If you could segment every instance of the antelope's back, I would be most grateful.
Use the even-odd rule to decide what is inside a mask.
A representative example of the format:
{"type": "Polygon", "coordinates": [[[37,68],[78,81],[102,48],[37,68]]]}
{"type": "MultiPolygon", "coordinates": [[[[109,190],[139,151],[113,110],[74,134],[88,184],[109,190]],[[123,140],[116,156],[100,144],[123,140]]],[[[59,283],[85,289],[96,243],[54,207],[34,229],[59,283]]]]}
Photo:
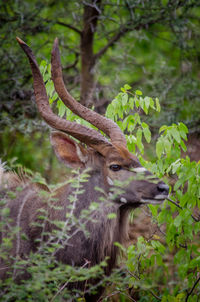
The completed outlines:
{"type": "Polygon", "coordinates": [[[36,251],[38,243],[36,242],[36,238],[39,238],[42,230],[40,216],[46,212],[48,216],[49,210],[47,204],[48,197],[50,192],[47,187],[39,184],[35,184],[27,181],[22,181],[16,174],[10,173],[5,173],[1,179],[0,198],[0,272],[0,278],[4,279],[8,270],[8,266],[13,263],[13,259],[23,259],[24,255],[28,255],[32,251],[36,251]]]}

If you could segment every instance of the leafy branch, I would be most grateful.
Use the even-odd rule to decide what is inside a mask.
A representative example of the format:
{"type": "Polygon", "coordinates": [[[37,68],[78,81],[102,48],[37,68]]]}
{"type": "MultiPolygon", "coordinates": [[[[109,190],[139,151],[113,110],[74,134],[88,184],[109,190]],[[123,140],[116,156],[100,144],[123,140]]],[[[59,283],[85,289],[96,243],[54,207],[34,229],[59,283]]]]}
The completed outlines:
{"type": "Polygon", "coordinates": [[[72,25],[71,24],[60,21],[56,21],[56,24],[66,27],[72,30],[80,35],[82,34],[82,31],[72,25]]]}
{"type": "MultiPolygon", "coordinates": [[[[168,197],[167,200],[169,201],[180,209],[183,210],[183,206],[182,208],[179,204],[168,197]]],[[[200,220],[196,218],[192,213],[191,216],[195,222],[199,222],[200,220]]]]}
{"type": "Polygon", "coordinates": [[[195,282],[192,288],[187,294],[185,301],[186,302],[187,302],[189,298],[193,292],[195,288],[199,282],[200,280],[200,276],[195,282]]]}

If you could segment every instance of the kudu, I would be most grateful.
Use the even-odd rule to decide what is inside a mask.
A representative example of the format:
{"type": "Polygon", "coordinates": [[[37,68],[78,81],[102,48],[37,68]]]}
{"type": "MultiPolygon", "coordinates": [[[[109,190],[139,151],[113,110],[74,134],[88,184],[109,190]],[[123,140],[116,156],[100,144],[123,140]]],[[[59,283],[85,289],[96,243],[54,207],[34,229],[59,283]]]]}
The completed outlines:
{"type": "MultiPolygon", "coordinates": [[[[50,107],[43,79],[35,58],[31,50],[21,39],[17,38],[17,40],[27,56],[29,60],[33,75],[35,98],[39,112],[48,125],[57,130],[51,133],[51,143],[58,158],[68,166],[83,170],[90,167],[89,180],[83,184],[84,191],[78,198],[73,213],[77,219],[83,209],[88,209],[92,201],[100,204],[99,198],[102,193],[94,187],[100,187],[107,197],[107,201],[103,201],[103,210],[97,213],[94,221],[87,221],[87,229],[91,235],[87,239],[83,232],[79,232],[71,238],[70,243],[57,252],[55,256],[64,263],[76,266],[83,266],[86,258],[91,266],[99,263],[107,257],[108,261],[105,271],[108,275],[116,265],[117,249],[113,242],[124,243],[128,238],[128,215],[130,210],[146,203],[161,203],[168,196],[168,186],[157,179],[147,178],[152,174],[141,166],[136,156],[130,153],[127,149],[125,136],[114,122],[81,105],[69,93],[65,87],[63,80],[57,39],[55,40],[52,52],[52,78],[56,91],[63,102],[71,111],[90,123],[109,137],[110,141],[98,131],[76,123],[68,121],[55,115],[50,107]],[[115,186],[115,180],[122,183],[131,178],[123,187],[123,192],[114,198],[110,197],[110,192],[115,186]],[[107,218],[109,213],[115,213],[117,218],[111,219],[107,218]],[[71,137],[76,138],[82,145],[74,141],[71,137]],[[109,206],[105,206],[108,201],[109,206]]],[[[37,220],[38,209],[43,207],[42,199],[39,195],[40,186],[24,181],[23,190],[17,193],[17,197],[13,200],[9,200],[7,205],[10,209],[10,215],[13,221],[18,221],[21,231],[26,234],[27,242],[17,242],[17,238],[13,244],[13,254],[21,257],[37,250],[37,245],[35,241],[40,235],[40,228],[36,231],[32,223],[37,220]]],[[[49,211],[49,215],[52,220],[65,221],[67,208],[69,204],[68,196],[75,190],[67,183],[52,194],[58,200],[58,204],[64,210],[49,211]]],[[[86,301],[95,301],[101,294],[101,289],[97,296],[86,296],[86,301]]],[[[0,271],[1,277],[5,279],[6,271],[2,262],[0,271]]],[[[9,189],[9,175],[7,175],[8,185],[9,189]]]]}

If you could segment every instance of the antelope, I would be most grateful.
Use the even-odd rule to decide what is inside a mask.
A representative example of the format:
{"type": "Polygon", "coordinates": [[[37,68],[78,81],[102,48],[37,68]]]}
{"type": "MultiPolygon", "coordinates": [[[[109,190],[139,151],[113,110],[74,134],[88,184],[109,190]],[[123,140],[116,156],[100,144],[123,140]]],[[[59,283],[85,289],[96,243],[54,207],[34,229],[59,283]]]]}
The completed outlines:
{"type": "MultiPolygon", "coordinates": [[[[83,191],[79,196],[73,211],[74,217],[79,218],[82,210],[89,208],[91,202],[101,203],[102,211],[96,212],[95,221],[88,220],[86,227],[90,234],[89,238],[81,231],[77,232],[70,240],[70,244],[64,245],[54,256],[63,263],[80,267],[84,265],[86,258],[91,266],[98,264],[106,258],[108,259],[105,272],[108,276],[116,265],[118,249],[114,242],[125,243],[128,239],[128,216],[131,210],[148,203],[157,204],[162,203],[168,195],[169,189],[165,183],[156,178],[152,177],[151,173],[142,167],[137,157],[128,151],[126,138],[116,123],[83,106],[72,97],[67,90],[63,80],[59,50],[57,37],[53,46],[51,61],[51,72],[55,90],[63,102],[72,112],[90,123],[103,132],[108,138],[104,136],[98,131],[57,116],[51,109],[42,76],[33,53],[27,44],[19,38],[16,39],[27,56],[32,70],[35,98],[38,110],[41,116],[50,127],[54,129],[51,134],[50,140],[56,155],[66,166],[84,171],[90,167],[88,181],[83,183],[83,191]],[[115,181],[123,183],[123,190],[118,194],[114,194],[115,181]],[[115,219],[108,219],[108,213],[116,213],[115,219]],[[102,195],[101,191],[105,192],[104,202],[100,201],[102,195]],[[98,191],[94,187],[101,187],[98,191]],[[80,142],[75,141],[73,137],[80,142]]],[[[22,182],[23,190],[16,193],[16,198],[8,201],[6,206],[10,208],[10,214],[13,226],[17,220],[21,231],[26,234],[27,239],[25,243],[19,238],[13,241],[12,255],[22,257],[38,250],[36,240],[41,234],[40,228],[36,229],[31,223],[37,221],[38,209],[45,207],[39,192],[41,187],[26,180],[22,182]]],[[[47,194],[53,194],[62,210],[49,211],[49,217],[53,220],[65,221],[69,203],[69,197],[75,189],[69,184],[65,184],[51,193],[48,188],[44,188],[47,194]]],[[[13,182],[9,183],[9,175],[3,171],[3,166],[0,171],[2,189],[6,191],[4,183],[4,175],[7,182],[7,189],[15,190],[13,182]]],[[[103,289],[99,289],[98,295],[85,295],[86,301],[96,301],[102,295],[103,289]]],[[[6,279],[6,269],[2,260],[0,266],[0,275],[2,279],[6,279]]],[[[50,224],[49,231],[53,230],[54,226],[50,224]]],[[[18,178],[17,185],[22,181],[18,178]]],[[[77,285],[80,289],[82,284],[77,285]]]]}

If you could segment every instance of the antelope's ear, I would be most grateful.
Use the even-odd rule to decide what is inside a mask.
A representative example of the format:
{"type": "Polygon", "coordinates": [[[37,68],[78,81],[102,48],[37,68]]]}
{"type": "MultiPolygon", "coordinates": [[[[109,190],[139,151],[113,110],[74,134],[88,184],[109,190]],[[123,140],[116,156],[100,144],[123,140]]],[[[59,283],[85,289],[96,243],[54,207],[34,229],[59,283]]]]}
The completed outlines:
{"type": "Polygon", "coordinates": [[[88,157],[87,154],[87,150],[73,140],[66,134],[62,132],[59,132],[55,131],[51,133],[51,143],[58,159],[65,163],[68,167],[76,168],[79,167],[83,167],[87,161],[88,157]]]}

